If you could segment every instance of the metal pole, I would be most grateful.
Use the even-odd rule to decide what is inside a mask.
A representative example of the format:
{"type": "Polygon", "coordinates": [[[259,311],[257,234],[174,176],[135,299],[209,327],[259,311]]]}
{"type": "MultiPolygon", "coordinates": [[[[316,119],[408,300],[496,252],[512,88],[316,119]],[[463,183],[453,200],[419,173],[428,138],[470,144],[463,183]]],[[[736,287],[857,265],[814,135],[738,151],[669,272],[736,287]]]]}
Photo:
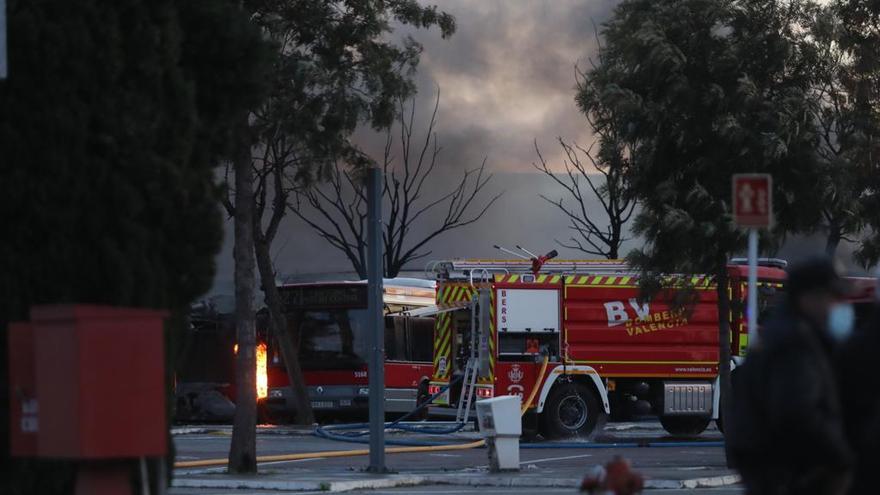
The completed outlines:
{"type": "Polygon", "coordinates": [[[6,79],[8,76],[8,64],[7,41],[6,12],[6,0],[0,0],[0,80],[6,79]]]}
{"type": "Polygon", "coordinates": [[[750,348],[756,345],[758,341],[757,325],[758,315],[757,292],[757,266],[758,244],[758,231],[754,228],[749,229],[748,250],[748,295],[747,306],[748,344],[750,348]]]}
{"type": "Polygon", "coordinates": [[[382,169],[375,167],[369,170],[367,190],[368,212],[367,264],[368,282],[368,309],[370,352],[368,367],[369,385],[370,472],[379,473],[385,472],[384,418],[384,336],[382,286],[383,273],[382,252],[382,215],[381,211],[382,193],[382,169]]]}

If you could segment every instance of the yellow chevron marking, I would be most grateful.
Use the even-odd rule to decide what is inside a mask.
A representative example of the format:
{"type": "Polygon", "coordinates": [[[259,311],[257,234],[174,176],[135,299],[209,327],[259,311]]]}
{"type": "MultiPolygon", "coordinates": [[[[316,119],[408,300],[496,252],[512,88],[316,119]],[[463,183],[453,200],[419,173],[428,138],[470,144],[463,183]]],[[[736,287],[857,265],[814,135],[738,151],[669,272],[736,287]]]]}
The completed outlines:
{"type": "Polygon", "coordinates": [[[618,279],[617,277],[608,277],[604,284],[605,285],[607,286],[612,285],[616,283],[618,279]]]}
{"type": "Polygon", "coordinates": [[[565,282],[566,284],[570,284],[574,283],[575,276],[566,276],[565,278],[565,282]]]}
{"type": "Polygon", "coordinates": [[[551,276],[550,283],[556,284],[554,283],[558,283],[561,277],[557,275],[551,276]]]}
{"type": "Polygon", "coordinates": [[[536,282],[539,283],[544,283],[547,277],[547,275],[540,275],[536,278],[536,282]]]}
{"type": "Polygon", "coordinates": [[[578,280],[578,284],[585,284],[588,278],[587,276],[581,276],[578,280]]]}
{"type": "Polygon", "coordinates": [[[600,285],[603,279],[603,277],[601,276],[597,276],[591,281],[591,285],[600,285]]]}
{"type": "Polygon", "coordinates": [[[621,282],[622,285],[626,285],[627,284],[631,281],[632,277],[628,276],[624,276],[626,277],[622,277],[620,282],[621,282]]]}

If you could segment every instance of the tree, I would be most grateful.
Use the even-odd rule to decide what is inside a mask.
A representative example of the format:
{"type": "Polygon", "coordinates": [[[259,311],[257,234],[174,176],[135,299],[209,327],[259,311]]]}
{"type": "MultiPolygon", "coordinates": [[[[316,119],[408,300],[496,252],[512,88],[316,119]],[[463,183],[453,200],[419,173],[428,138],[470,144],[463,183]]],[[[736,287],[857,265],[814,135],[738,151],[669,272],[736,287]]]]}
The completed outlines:
{"type": "Polygon", "coordinates": [[[859,131],[853,96],[855,92],[853,73],[853,58],[846,53],[840,44],[845,32],[837,9],[833,6],[817,7],[810,14],[810,38],[818,55],[818,63],[814,74],[815,80],[812,95],[815,100],[815,118],[818,125],[819,144],[817,151],[825,178],[820,201],[826,239],[826,254],[833,257],[841,240],[853,242],[865,225],[861,205],[864,195],[869,192],[867,178],[864,169],[858,162],[860,140],[855,137],[859,131]]]}
{"type": "MultiPolygon", "coordinates": [[[[493,176],[485,174],[485,158],[479,167],[464,172],[458,182],[449,190],[433,198],[425,198],[425,194],[432,189],[436,189],[433,176],[442,151],[434,131],[439,103],[439,91],[425,135],[414,140],[415,107],[411,102],[408,111],[404,102],[400,100],[397,127],[399,142],[395,148],[394,129],[388,129],[382,163],[385,180],[383,188],[385,226],[383,235],[385,256],[384,269],[386,277],[396,277],[406,264],[428,256],[432,251],[423,251],[426,245],[442,234],[477,222],[502,194],[497,194],[480,206],[476,206],[478,198],[493,176]],[[423,233],[414,234],[413,229],[417,221],[425,221],[433,211],[439,212],[443,217],[423,233]]],[[[340,160],[330,172],[327,186],[307,188],[299,191],[298,202],[291,206],[292,211],[331,245],[345,254],[360,277],[366,279],[366,191],[358,162],[369,159],[358,153],[348,155],[345,161],[340,160]]]]}
{"type": "Polygon", "coordinates": [[[624,241],[624,227],[634,213],[636,202],[629,196],[626,182],[628,161],[624,156],[621,145],[609,138],[599,134],[599,153],[592,152],[593,145],[586,149],[576,144],[570,145],[561,138],[557,140],[568,158],[564,162],[565,174],[558,174],[549,168],[536,143],[535,148],[541,165],[534,164],[535,168],[547,175],[566,191],[569,198],[574,200],[574,206],[569,206],[562,197],[556,201],[544,195],[540,196],[566,215],[570,221],[569,229],[575,232],[570,238],[571,244],[556,240],[561,246],[610,259],[618,259],[620,247],[624,241]],[[604,214],[602,219],[608,221],[608,226],[603,226],[598,219],[594,220],[588,209],[588,194],[592,194],[599,202],[604,214]],[[580,153],[590,162],[591,170],[580,160],[580,153]]]}
{"type": "Polygon", "coordinates": [[[854,150],[853,160],[861,178],[867,185],[860,199],[862,209],[866,214],[864,218],[871,231],[864,237],[856,254],[860,261],[866,266],[880,262],[880,216],[869,213],[878,211],[880,207],[880,140],[880,4],[864,0],[839,0],[834,4],[839,14],[842,27],[841,45],[852,62],[849,74],[850,95],[853,107],[853,131],[847,145],[854,150]]]}
{"type": "Polygon", "coordinates": [[[808,225],[819,217],[811,198],[816,198],[814,155],[817,140],[808,95],[816,55],[804,41],[806,4],[799,1],[631,0],[621,3],[603,29],[604,40],[601,63],[587,74],[592,83],[578,99],[584,112],[592,111],[597,102],[613,111],[598,120],[626,131],[623,138],[632,144],[640,159],[632,161],[631,190],[641,205],[632,230],[644,238],[645,246],[630,253],[629,260],[642,270],[645,289],[659,289],[659,273],[711,274],[717,285],[719,324],[719,368],[723,414],[729,389],[730,351],[729,306],[726,265],[730,255],[745,247],[745,234],[734,227],[730,207],[730,175],[740,172],[767,172],[773,174],[779,234],[808,225]]]}
{"type": "MultiPolygon", "coordinates": [[[[417,64],[421,46],[409,36],[399,45],[387,40],[387,36],[392,30],[390,21],[426,28],[438,25],[444,38],[454,32],[454,18],[431,7],[422,7],[414,0],[386,0],[327,2],[316,0],[251,0],[244,3],[253,22],[277,47],[269,97],[263,104],[252,107],[247,119],[242,118],[242,132],[254,136],[254,142],[241,149],[232,165],[235,170],[234,189],[227,176],[226,189],[235,196],[235,201],[228,197],[225,202],[229,214],[236,217],[236,263],[243,266],[237,274],[237,298],[251,298],[247,288],[254,285],[253,258],[258,269],[272,333],[277,338],[295,396],[298,423],[313,423],[311,406],[300,366],[296,338],[289,331],[278,290],[270,249],[286,210],[287,197],[292,189],[315,179],[328,161],[341,154],[352,153],[347,138],[359,124],[366,122],[379,129],[391,123],[394,99],[413,93],[414,89],[409,77],[417,64]]],[[[253,309],[241,304],[241,338],[247,343],[247,357],[240,355],[238,363],[251,367],[249,342],[253,340],[253,309]]],[[[241,470],[252,471],[257,467],[250,462],[251,442],[246,437],[240,447],[234,435],[229,467],[235,456],[241,463],[241,470]]],[[[253,399],[248,392],[246,408],[250,416],[253,399]]],[[[249,418],[242,425],[253,423],[249,418]]]]}
{"type": "MultiPolygon", "coordinates": [[[[3,155],[2,208],[8,241],[0,245],[4,276],[0,285],[0,329],[10,321],[26,319],[30,305],[50,303],[89,303],[170,309],[166,327],[167,363],[174,363],[175,343],[184,330],[191,302],[210,288],[214,272],[214,258],[223,236],[214,171],[218,159],[228,153],[237,113],[241,107],[257,105],[262,89],[263,42],[233,2],[139,0],[66,2],[47,0],[25,1],[8,1],[10,75],[0,86],[0,149],[3,155]]],[[[0,493],[70,493],[74,489],[70,462],[7,461],[0,461],[0,493]]],[[[0,388],[6,386],[6,338],[0,338],[0,388]]],[[[8,419],[0,420],[0,456],[7,456],[8,419]]],[[[9,411],[4,392],[0,412],[9,411]]]]}

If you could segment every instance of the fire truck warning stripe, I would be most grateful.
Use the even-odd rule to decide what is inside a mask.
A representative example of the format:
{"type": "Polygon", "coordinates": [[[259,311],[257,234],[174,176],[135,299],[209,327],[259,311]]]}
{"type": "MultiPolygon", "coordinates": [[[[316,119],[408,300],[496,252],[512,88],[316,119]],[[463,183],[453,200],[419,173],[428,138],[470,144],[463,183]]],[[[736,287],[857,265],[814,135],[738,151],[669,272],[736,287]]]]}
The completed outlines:
{"type": "Polygon", "coordinates": [[[586,361],[570,360],[570,364],[659,364],[682,365],[718,365],[718,361],[635,361],[637,360],[629,361],[598,361],[594,360],[586,361]]]}

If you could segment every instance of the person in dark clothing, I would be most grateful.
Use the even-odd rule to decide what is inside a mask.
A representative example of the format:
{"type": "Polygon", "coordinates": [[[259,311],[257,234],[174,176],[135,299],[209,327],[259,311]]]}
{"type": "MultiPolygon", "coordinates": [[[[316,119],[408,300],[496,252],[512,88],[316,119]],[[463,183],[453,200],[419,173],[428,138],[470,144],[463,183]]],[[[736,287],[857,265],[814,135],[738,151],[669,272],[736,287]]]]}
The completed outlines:
{"type": "Polygon", "coordinates": [[[786,301],[761,331],[759,343],[750,349],[744,364],[735,370],[732,381],[731,421],[725,419],[728,455],[733,465],[739,469],[749,495],[780,494],[844,494],[848,487],[853,456],[845,434],[832,356],[836,336],[846,334],[847,319],[851,323],[852,309],[841,302],[846,286],[828,259],[813,259],[793,267],[789,272],[786,301]]]}
{"type": "MultiPolygon", "coordinates": [[[[877,371],[875,364],[880,356],[880,302],[874,304],[872,313],[867,322],[859,327],[851,338],[842,347],[837,357],[838,380],[847,434],[856,456],[856,462],[850,494],[871,494],[877,492],[876,477],[880,472],[880,394],[880,375],[877,371]]],[[[874,297],[880,297],[880,290],[877,290],[874,297]]]]}

